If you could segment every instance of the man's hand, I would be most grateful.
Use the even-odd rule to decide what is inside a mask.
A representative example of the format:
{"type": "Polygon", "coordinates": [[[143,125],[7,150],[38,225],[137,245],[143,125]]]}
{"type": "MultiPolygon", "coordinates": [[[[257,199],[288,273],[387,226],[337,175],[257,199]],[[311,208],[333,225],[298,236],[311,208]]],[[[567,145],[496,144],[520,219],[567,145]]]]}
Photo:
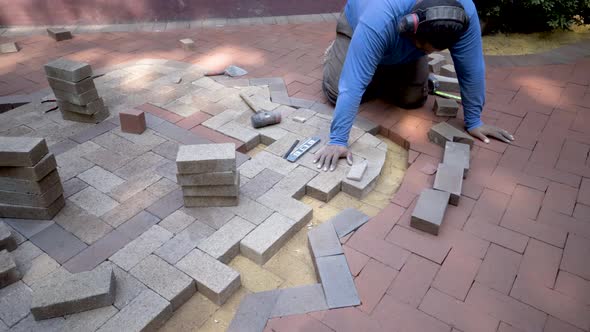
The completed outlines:
{"type": "Polygon", "coordinates": [[[490,142],[488,135],[494,137],[499,140],[509,144],[509,143],[515,139],[513,135],[509,134],[506,130],[493,126],[485,124],[469,131],[470,134],[486,143],[490,142]]]}
{"type": "Polygon", "coordinates": [[[352,165],[352,154],[347,147],[334,145],[326,145],[316,153],[317,157],[314,161],[319,169],[323,168],[324,171],[334,171],[337,166],[339,159],[346,157],[349,165],[352,165]]]}

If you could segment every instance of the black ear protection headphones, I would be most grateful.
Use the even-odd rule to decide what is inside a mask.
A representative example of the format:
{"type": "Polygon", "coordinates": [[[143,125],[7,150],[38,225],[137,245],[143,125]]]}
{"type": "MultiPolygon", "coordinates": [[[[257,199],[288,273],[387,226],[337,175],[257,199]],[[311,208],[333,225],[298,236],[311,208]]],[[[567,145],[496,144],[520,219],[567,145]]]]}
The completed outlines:
{"type": "Polygon", "coordinates": [[[398,27],[400,34],[408,36],[412,36],[417,32],[419,25],[425,22],[440,20],[454,21],[462,24],[464,31],[469,26],[469,20],[463,8],[459,6],[435,6],[424,10],[418,10],[401,18],[398,27]]]}

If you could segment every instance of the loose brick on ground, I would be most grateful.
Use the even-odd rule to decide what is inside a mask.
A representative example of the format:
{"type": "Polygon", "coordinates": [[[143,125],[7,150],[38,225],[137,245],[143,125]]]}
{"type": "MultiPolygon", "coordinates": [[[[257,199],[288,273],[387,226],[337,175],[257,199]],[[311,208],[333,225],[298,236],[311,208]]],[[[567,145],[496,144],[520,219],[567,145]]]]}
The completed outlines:
{"type": "Polygon", "coordinates": [[[115,299],[115,277],[112,269],[102,269],[97,271],[85,272],[75,274],[68,278],[64,279],[59,278],[45,283],[39,287],[35,287],[31,307],[31,312],[36,320],[52,318],[112,305],[115,299]]]}
{"type": "Polygon", "coordinates": [[[454,165],[463,168],[463,177],[466,178],[470,168],[470,147],[466,144],[447,141],[445,144],[444,154],[443,159],[443,163],[450,165],[454,165]]]}
{"type": "Polygon", "coordinates": [[[191,51],[195,50],[196,46],[193,40],[189,38],[184,38],[186,39],[182,39],[179,41],[182,48],[186,51],[191,51]]]}
{"type": "Polygon", "coordinates": [[[54,40],[59,42],[60,41],[72,39],[72,32],[63,28],[48,28],[47,31],[49,36],[54,39],[54,40]]]}
{"type": "Polygon", "coordinates": [[[360,181],[362,178],[368,167],[368,163],[365,159],[363,161],[355,163],[350,169],[347,175],[347,179],[353,180],[356,181],[360,181]]]}
{"type": "Polygon", "coordinates": [[[128,133],[139,134],[143,133],[146,129],[146,125],[145,114],[143,111],[135,109],[130,109],[123,111],[119,112],[119,116],[121,125],[121,130],[128,133]]]}
{"type": "Polygon", "coordinates": [[[438,167],[433,188],[434,189],[446,192],[450,194],[449,204],[456,206],[460,205],[459,204],[459,200],[461,196],[463,181],[463,169],[459,167],[442,163],[439,163],[438,167]]]}
{"type": "Polygon", "coordinates": [[[429,130],[428,135],[429,139],[436,144],[444,148],[447,141],[463,143],[468,145],[473,146],[474,140],[471,136],[464,132],[454,127],[446,122],[442,122],[435,125],[429,130]]]}
{"type": "Polygon", "coordinates": [[[17,53],[20,49],[19,45],[15,42],[11,42],[7,43],[4,43],[0,44],[0,54],[17,53]]]}
{"type": "Polygon", "coordinates": [[[451,195],[447,192],[428,189],[423,190],[418,199],[416,206],[413,211],[411,219],[411,226],[426,232],[436,235],[439,233],[439,229],[443,221],[443,218],[451,195]]]}
{"type": "Polygon", "coordinates": [[[459,107],[458,103],[454,100],[436,96],[433,110],[436,116],[449,117],[456,117],[458,112],[459,107]]]}

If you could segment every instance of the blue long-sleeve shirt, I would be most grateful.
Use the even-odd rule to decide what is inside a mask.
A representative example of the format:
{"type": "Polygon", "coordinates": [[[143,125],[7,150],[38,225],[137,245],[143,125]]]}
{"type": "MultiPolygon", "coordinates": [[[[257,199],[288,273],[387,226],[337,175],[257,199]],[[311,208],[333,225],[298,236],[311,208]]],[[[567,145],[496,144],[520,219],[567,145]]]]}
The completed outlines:
{"type": "MultiPolygon", "coordinates": [[[[379,64],[401,64],[415,61],[426,54],[418,49],[410,39],[402,37],[397,30],[399,20],[409,13],[417,0],[348,0],[345,9],[345,14],[353,33],[339,81],[339,93],[331,126],[330,144],[347,146],[349,134],[358,110],[362,96],[372,79],[379,64]]],[[[462,35],[460,39],[450,50],[460,86],[466,129],[471,130],[482,125],[481,114],[485,100],[485,69],[479,20],[475,6],[471,0],[458,0],[464,7],[470,23],[468,28],[462,35]]]]}

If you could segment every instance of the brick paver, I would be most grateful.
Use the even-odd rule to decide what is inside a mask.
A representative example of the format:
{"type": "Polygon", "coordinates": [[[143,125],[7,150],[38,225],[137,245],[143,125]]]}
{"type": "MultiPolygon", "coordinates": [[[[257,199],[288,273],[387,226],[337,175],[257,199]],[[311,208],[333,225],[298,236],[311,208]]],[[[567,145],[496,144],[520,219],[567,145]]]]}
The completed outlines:
{"type": "MultiPolygon", "coordinates": [[[[443,148],[427,141],[427,132],[433,124],[447,120],[432,115],[432,100],[420,110],[404,110],[376,101],[362,105],[360,115],[380,125],[379,133],[409,150],[410,165],[399,191],[392,194],[371,220],[344,241],[343,250],[363,302],[361,306],[272,319],[265,330],[278,332],[294,330],[298,326],[319,331],[381,331],[393,325],[408,331],[494,330],[503,331],[588,331],[590,327],[588,254],[590,250],[589,198],[590,164],[590,133],[587,126],[590,109],[590,60],[571,56],[587,53],[587,42],[542,56],[488,58],[485,121],[514,131],[517,140],[511,145],[493,141],[490,145],[475,142],[459,205],[448,207],[437,237],[410,228],[410,217],[420,191],[433,185],[434,177],[422,171],[427,164],[436,165],[443,159],[443,148]]],[[[289,25],[224,27],[198,30],[195,52],[181,51],[177,43],[188,35],[186,29],[161,32],[111,32],[75,35],[74,40],[56,44],[46,36],[0,37],[0,42],[18,41],[22,51],[2,56],[0,67],[0,95],[33,93],[48,86],[41,65],[61,56],[90,63],[95,69],[143,58],[159,58],[195,64],[217,70],[233,63],[250,71],[246,78],[283,77],[290,97],[326,102],[321,91],[321,56],[333,36],[334,24],[324,22],[289,25]]],[[[130,167],[119,170],[154,148],[150,143],[114,131],[89,138],[83,145],[67,139],[79,133],[82,127],[74,125],[61,130],[50,122],[60,120],[52,111],[43,117],[16,116],[0,123],[0,134],[18,129],[43,134],[57,160],[62,181],[81,179],[96,183],[100,189],[72,182],[69,204],[75,204],[116,228],[146,209],[160,219],[169,218],[179,207],[178,192],[155,186],[127,195],[109,193],[115,182],[100,182],[105,173],[109,179],[130,179],[141,166],[148,172],[161,166],[159,158],[140,159],[130,167]],[[104,152],[138,153],[111,170],[96,158],[104,152]]],[[[207,98],[197,114],[189,118],[167,110],[161,101],[183,91],[171,85],[161,89],[138,88],[138,81],[120,79],[124,76],[158,80],[146,74],[117,69],[96,80],[112,86],[122,83],[140,106],[154,93],[155,104],[141,106],[153,135],[181,142],[238,142],[201,124],[222,112],[207,98]]],[[[74,256],[65,266],[73,271],[89,270],[114,253],[111,246],[122,248],[134,240],[113,231],[87,248],[56,225],[34,235],[32,241],[62,263],[74,256]],[[55,233],[64,239],[59,246],[44,238],[55,233]]],[[[276,255],[264,267],[285,279],[298,270],[309,269],[291,279],[313,280],[312,260],[293,250],[276,255]]],[[[228,302],[209,318],[193,319],[195,325],[227,327],[244,291],[228,302]]],[[[299,219],[307,221],[307,212],[264,196],[256,200],[271,209],[279,202],[283,213],[296,213],[299,219]]],[[[29,323],[25,310],[17,316],[0,311],[0,318],[10,325],[29,323]]],[[[341,192],[326,206],[364,204],[360,201],[347,200],[341,192]]],[[[306,236],[295,236],[285,246],[305,249],[306,236]]],[[[287,176],[292,171],[274,163],[267,168],[287,176]]],[[[392,177],[387,160],[378,182],[392,177]]],[[[247,219],[251,212],[235,210],[231,213],[247,219]]],[[[251,178],[266,169],[250,166],[251,178]]],[[[449,124],[462,124],[462,110],[449,124]]],[[[105,96],[105,104],[118,97],[111,87],[112,96],[105,96]]],[[[321,213],[319,200],[313,208],[315,217],[321,213]]],[[[217,82],[216,89],[227,88],[217,82]]],[[[29,285],[19,284],[26,292],[29,285]]]]}

